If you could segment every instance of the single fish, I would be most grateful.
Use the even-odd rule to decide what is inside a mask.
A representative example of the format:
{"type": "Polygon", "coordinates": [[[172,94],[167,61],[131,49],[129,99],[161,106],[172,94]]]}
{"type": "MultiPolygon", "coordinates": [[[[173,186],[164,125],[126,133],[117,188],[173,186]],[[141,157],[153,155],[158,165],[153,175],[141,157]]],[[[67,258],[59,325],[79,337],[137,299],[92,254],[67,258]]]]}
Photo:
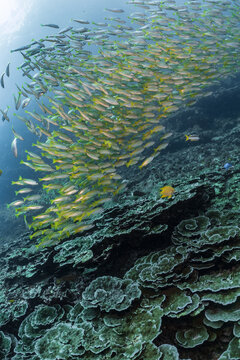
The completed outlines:
{"type": "Polygon", "coordinates": [[[153,155],[149,157],[143,161],[143,162],[139,167],[140,169],[145,166],[149,164],[154,158],[156,156],[153,155]]]}
{"type": "Polygon", "coordinates": [[[33,190],[30,188],[24,188],[22,189],[18,190],[20,191],[15,191],[15,193],[16,195],[21,194],[23,194],[31,192],[33,190]]]}
{"type": "Polygon", "coordinates": [[[61,34],[65,33],[73,28],[74,27],[71,26],[67,27],[59,31],[59,34],[61,34]]]}
{"type": "Polygon", "coordinates": [[[15,109],[18,110],[21,104],[21,93],[19,93],[18,96],[17,100],[15,96],[14,94],[15,109]]]}
{"type": "Polygon", "coordinates": [[[58,25],[54,24],[41,24],[42,27],[46,26],[44,27],[49,27],[58,29],[60,27],[58,25]]]}
{"type": "Polygon", "coordinates": [[[223,165],[224,169],[228,170],[230,168],[234,166],[230,163],[226,163],[225,165],[224,163],[224,167],[223,165]]]}
{"type": "Polygon", "coordinates": [[[39,210],[43,208],[43,206],[39,205],[31,205],[30,206],[26,206],[22,209],[25,211],[34,210],[39,210]]]}
{"type": "Polygon", "coordinates": [[[23,141],[24,140],[23,137],[16,132],[12,126],[12,131],[14,135],[14,137],[16,137],[18,139],[23,141]]]}
{"type": "Polygon", "coordinates": [[[195,135],[185,135],[186,139],[186,141],[199,141],[200,137],[199,139],[199,136],[195,135]]]}
{"type": "Polygon", "coordinates": [[[12,185],[38,185],[38,184],[35,180],[31,179],[23,179],[22,176],[19,176],[19,180],[17,181],[12,181],[12,185]]]}
{"type": "Polygon", "coordinates": [[[114,9],[116,8],[113,9],[105,8],[105,10],[110,12],[117,13],[123,13],[124,11],[125,10],[119,9],[114,9]]]}
{"type": "Polygon", "coordinates": [[[2,88],[4,88],[4,77],[5,73],[4,72],[1,76],[1,79],[0,80],[2,88]]]}
{"type": "Polygon", "coordinates": [[[27,98],[23,100],[21,105],[22,107],[23,108],[24,108],[28,105],[31,100],[30,98],[27,98]]]}
{"type": "Polygon", "coordinates": [[[6,74],[8,78],[10,76],[10,72],[9,67],[10,67],[10,63],[9,62],[6,68],[6,74]]]}
{"type": "Polygon", "coordinates": [[[161,195],[162,198],[166,197],[171,198],[173,194],[175,191],[175,189],[173,187],[169,186],[165,186],[160,189],[161,191],[160,195],[161,195]]]}
{"type": "Polygon", "coordinates": [[[40,200],[41,199],[41,195],[39,195],[35,194],[37,195],[28,196],[24,198],[24,201],[33,201],[40,200]]]}
{"type": "Polygon", "coordinates": [[[20,177],[20,182],[21,180],[23,184],[25,184],[33,186],[39,185],[38,184],[35,180],[31,179],[24,179],[20,177]]]}
{"type": "Polygon", "coordinates": [[[27,46],[23,46],[19,48],[18,48],[10,51],[13,52],[20,51],[29,49],[31,46],[32,45],[25,45],[27,46]]]}
{"type": "Polygon", "coordinates": [[[73,19],[73,21],[74,21],[81,24],[89,24],[89,21],[83,20],[73,19]]]}
{"type": "Polygon", "coordinates": [[[14,206],[19,206],[23,204],[25,202],[22,200],[17,200],[7,205],[7,207],[14,206]]]}
{"type": "Polygon", "coordinates": [[[17,147],[17,139],[15,136],[14,139],[11,144],[11,148],[13,153],[16,158],[17,158],[18,154],[17,147]]]}
{"type": "Polygon", "coordinates": [[[162,140],[169,138],[171,135],[172,137],[172,134],[174,133],[170,132],[165,134],[159,139],[162,140]]]}

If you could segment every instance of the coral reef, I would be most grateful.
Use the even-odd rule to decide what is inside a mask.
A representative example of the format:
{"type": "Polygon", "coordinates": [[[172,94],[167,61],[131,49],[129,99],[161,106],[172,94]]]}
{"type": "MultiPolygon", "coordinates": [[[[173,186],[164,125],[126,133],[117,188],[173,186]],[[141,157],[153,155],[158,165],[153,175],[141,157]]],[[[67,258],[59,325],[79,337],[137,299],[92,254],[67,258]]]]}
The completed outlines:
{"type": "MultiPolygon", "coordinates": [[[[211,359],[227,360],[240,358],[240,287],[239,283],[240,269],[239,260],[240,256],[239,195],[240,165],[236,162],[238,151],[235,140],[238,135],[238,119],[232,120],[233,128],[218,140],[218,130],[209,130],[209,134],[215,135],[217,139],[207,144],[187,145],[184,149],[173,148],[162,154],[161,161],[155,158],[148,168],[124,174],[127,181],[127,190],[104,208],[104,212],[96,215],[92,228],[49,247],[37,248],[29,237],[29,232],[2,246],[0,260],[0,358],[7,360],[121,360],[188,360],[211,359]],[[166,184],[171,184],[176,190],[170,199],[161,198],[160,189],[166,184]],[[228,155],[235,166],[226,172],[222,167],[228,155]],[[226,149],[221,153],[223,143],[226,149]],[[206,152],[212,161],[207,160],[206,152]]],[[[218,120],[220,133],[225,122],[218,120]]],[[[169,128],[174,122],[174,117],[169,123],[169,128]]]]}

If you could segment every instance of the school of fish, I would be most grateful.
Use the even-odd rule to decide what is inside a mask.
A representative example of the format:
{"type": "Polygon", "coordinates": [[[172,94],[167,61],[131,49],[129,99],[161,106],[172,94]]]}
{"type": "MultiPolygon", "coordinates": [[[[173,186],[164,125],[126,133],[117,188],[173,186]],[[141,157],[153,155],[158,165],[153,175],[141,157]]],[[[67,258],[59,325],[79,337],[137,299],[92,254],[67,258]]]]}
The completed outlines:
{"type": "MultiPolygon", "coordinates": [[[[124,190],[126,183],[120,174],[122,168],[137,165],[141,169],[146,166],[166,148],[171,133],[166,132],[161,121],[181,108],[195,103],[199,97],[211,95],[211,86],[238,72],[240,67],[240,4],[238,0],[207,0],[203,1],[191,0],[183,5],[177,5],[175,1],[134,0],[127,2],[136,5],[136,11],[126,20],[121,9],[104,9],[109,16],[104,23],[91,23],[87,20],[73,19],[73,25],[60,30],[57,24],[41,24],[58,32],[11,51],[20,51],[24,59],[20,69],[30,82],[17,86],[18,94],[14,97],[15,109],[27,108],[30,102],[35,104],[34,111],[25,110],[25,116],[15,115],[39,138],[35,145],[40,151],[27,153],[27,157],[22,163],[40,173],[39,181],[20,178],[12,183],[21,187],[17,194],[20,198],[9,205],[15,207],[17,215],[30,213],[33,217],[30,226],[34,231],[31,236],[39,241],[39,245],[46,246],[74,234],[91,229],[93,216],[102,212],[105,203],[124,190]],[[38,205],[42,189],[47,192],[51,199],[49,206],[38,205]]],[[[17,157],[17,139],[24,140],[14,130],[13,152],[17,157]]],[[[1,111],[4,119],[8,119],[7,110],[1,111]]],[[[4,86],[3,74],[0,82],[4,86]]],[[[5,75],[9,75],[9,66],[5,75]]]]}

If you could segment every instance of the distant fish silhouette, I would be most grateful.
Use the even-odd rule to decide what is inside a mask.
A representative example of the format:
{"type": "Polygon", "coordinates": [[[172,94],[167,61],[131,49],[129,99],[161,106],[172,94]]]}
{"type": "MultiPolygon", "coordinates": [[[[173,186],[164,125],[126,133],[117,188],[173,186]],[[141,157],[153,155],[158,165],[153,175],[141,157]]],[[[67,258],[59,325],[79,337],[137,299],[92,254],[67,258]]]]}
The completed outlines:
{"type": "Polygon", "coordinates": [[[85,20],[75,19],[72,20],[74,21],[81,24],[89,24],[89,21],[85,20]]]}
{"type": "Polygon", "coordinates": [[[58,29],[60,27],[58,25],[54,24],[41,24],[41,26],[49,27],[58,29]]]}
{"type": "Polygon", "coordinates": [[[2,87],[3,89],[4,87],[4,77],[5,73],[4,72],[1,76],[0,82],[2,87]]]}
{"type": "Polygon", "coordinates": [[[9,62],[6,68],[6,74],[8,78],[10,76],[10,72],[9,68],[10,64],[9,62]]]}
{"type": "Polygon", "coordinates": [[[20,51],[29,49],[31,46],[31,44],[25,46],[23,46],[19,48],[12,50],[10,51],[13,52],[20,51]]]}
{"type": "Polygon", "coordinates": [[[125,11],[123,9],[119,9],[111,8],[113,9],[107,8],[105,8],[105,10],[110,12],[117,13],[122,13],[125,11]]]}

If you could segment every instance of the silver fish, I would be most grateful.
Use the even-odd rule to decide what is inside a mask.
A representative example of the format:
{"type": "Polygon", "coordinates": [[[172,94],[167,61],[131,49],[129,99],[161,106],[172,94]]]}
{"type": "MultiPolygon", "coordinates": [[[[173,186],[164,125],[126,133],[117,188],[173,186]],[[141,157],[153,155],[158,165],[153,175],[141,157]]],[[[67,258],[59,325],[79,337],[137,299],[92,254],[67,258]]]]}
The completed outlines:
{"type": "Polygon", "coordinates": [[[110,12],[117,13],[122,13],[125,11],[121,9],[113,9],[105,8],[105,10],[110,12]]]}
{"type": "Polygon", "coordinates": [[[41,24],[41,26],[49,27],[58,29],[60,27],[58,25],[54,24],[41,24]]]}
{"type": "Polygon", "coordinates": [[[59,31],[59,34],[61,34],[65,33],[73,28],[71,27],[73,26],[68,26],[70,27],[67,27],[59,31]]]}
{"type": "Polygon", "coordinates": [[[23,100],[21,105],[22,107],[23,108],[24,108],[28,105],[31,100],[30,98],[27,98],[23,100]]]}
{"type": "Polygon", "coordinates": [[[19,93],[18,96],[17,100],[14,94],[14,98],[15,106],[16,110],[18,110],[20,106],[21,102],[21,93],[19,93]]]}
{"type": "Polygon", "coordinates": [[[89,24],[89,21],[82,20],[74,19],[72,20],[74,21],[81,24],[89,24]]]}
{"type": "Polygon", "coordinates": [[[10,51],[13,52],[20,51],[29,49],[31,46],[32,45],[25,45],[27,46],[23,46],[19,48],[18,48],[10,51]]]}
{"type": "Polygon", "coordinates": [[[11,148],[15,157],[17,158],[18,153],[17,148],[17,139],[15,136],[14,139],[11,144],[11,148]]]}
{"type": "Polygon", "coordinates": [[[25,139],[15,131],[13,127],[12,126],[12,131],[14,135],[14,137],[18,139],[23,141],[25,139]]]}

